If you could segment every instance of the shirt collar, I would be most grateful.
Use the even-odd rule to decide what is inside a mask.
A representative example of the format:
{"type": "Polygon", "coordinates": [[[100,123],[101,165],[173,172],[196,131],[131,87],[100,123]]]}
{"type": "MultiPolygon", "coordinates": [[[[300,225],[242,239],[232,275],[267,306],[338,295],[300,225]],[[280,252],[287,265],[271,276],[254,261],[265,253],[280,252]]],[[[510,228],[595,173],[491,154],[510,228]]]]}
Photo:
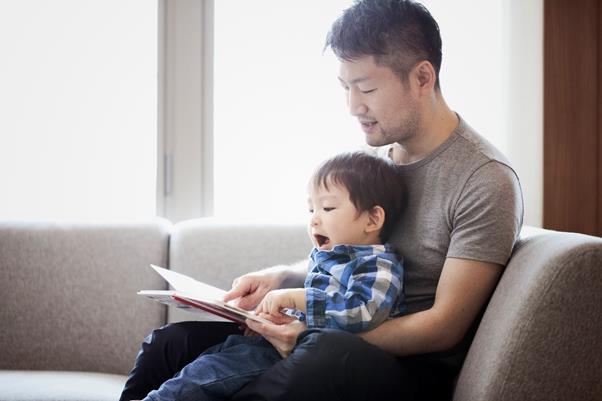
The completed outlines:
{"type": "Polygon", "coordinates": [[[346,257],[350,260],[361,257],[371,255],[379,254],[387,252],[388,253],[393,253],[395,252],[393,248],[390,244],[379,244],[375,245],[336,245],[330,250],[320,250],[317,248],[313,248],[310,257],[314,262],[318,263],[327,260],[337,258],[346,257]]]}

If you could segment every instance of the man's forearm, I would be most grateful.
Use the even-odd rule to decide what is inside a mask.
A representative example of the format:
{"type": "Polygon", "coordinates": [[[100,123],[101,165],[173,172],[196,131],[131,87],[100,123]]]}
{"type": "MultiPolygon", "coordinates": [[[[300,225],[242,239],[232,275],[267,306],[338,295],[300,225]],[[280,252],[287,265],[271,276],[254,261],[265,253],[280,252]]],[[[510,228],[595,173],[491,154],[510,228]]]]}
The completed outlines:
{"type": "Polygon", "coordinates": [[[296,288],[303,287],[305,279],[307,272],[308,260],[304,260],[290,265],[281,265],[272,267],[266,270],[271,270],[276,272],[280,275],[281,279],[281,283],[279,288],[296,288]]]}
{"type": "Polygon", "coordinates": [[[478,261],[447,258],[438,285],[434,305],[430,309],[387,321],[374,330],[361,334],[364,339],[386,351],[396,355],[407,355],[434,352],[447,350],[459,343],[480,311],[486,303],[494,289],[502,270],[500,265],[478,261]]]}
{"type": "Polygon", "coordinates": [[[360,336],[370,343],[392,354],[399,356],[410,355],[442,351],[448,349],[454,345],[455,339],[443,336],[443,320],[436,316],[436,310],[428,310],[404,316],[386,321],[373,330],[361,333],[360,336]]]}

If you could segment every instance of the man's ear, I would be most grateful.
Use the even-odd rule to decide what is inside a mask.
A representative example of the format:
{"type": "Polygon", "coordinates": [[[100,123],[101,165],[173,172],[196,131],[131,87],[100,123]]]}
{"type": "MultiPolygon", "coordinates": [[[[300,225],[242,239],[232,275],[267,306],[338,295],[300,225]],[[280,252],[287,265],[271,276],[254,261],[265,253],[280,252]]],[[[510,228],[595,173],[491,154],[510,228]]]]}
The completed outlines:
{"type": "Polygon", "coordinates": [[[365,232],[370,233],[381,230],[384,224],[385,218],[385,213],[384,209],[380,206],[374,206],[368,213],[368,220],[365,227],[365,232]]]}
{"type": "Polygon", "coordinates": [[[437,77],[435,70],[432,64],[428,61],[424,60],[415,65],[413,69],[418,86],[422,90],[432,90],[435,86],[437,77]]]}

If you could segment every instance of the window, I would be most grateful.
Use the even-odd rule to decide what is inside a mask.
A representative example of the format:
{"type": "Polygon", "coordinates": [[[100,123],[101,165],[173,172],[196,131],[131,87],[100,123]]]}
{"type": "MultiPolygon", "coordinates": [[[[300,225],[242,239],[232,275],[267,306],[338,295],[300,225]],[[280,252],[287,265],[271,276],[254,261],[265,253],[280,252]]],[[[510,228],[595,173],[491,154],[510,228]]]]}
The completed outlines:
{"type": "Polygon", "coordinates": [[[146,0],[58,0],[52,1],[32,0],[25,2],[13,1],[4,5],[0,18],[0,47],[3,53],[0,68],[0,105],[2,112],[0,123],[0,219],[116,219],[155,216],[157,87],[157,3],[146,0]]]}
{"type": "MultiPolygon", "coordinates": [[[[348,115],[344,94],[337,81],[338,61],[328,52],[322,53],[325,36],[334,20],[353,0],[288,2],[264,0],[258,2],[201,0],[197,1],[139,0],[35,0],[7,3],[0,17],[0,47],[4,56],[0,68],[0,106],[4,112],[0,124],[0,219],[114,219],[155,216],[155,212],[174,221],[209,215],[267,221],[306,220],[306,183],[315,167],[330,155],[363,147],[363,136],[355,120],[348,115]]],[[[442,90],[450,106],[510,157],[521,177],[526,200],[526,223],[541,225],[542,1],[424,0],[441,27],[443,42],[442,90]]]]}
{"type": "Polygon", "coordinates": [[[338,64],[334,56],[322,52],[326,35],[332,22],[352,1],[322,1],[286,2],[275,0],[263,0],[259,2],[215,1],[214,90],[214,211],[216,216],[257,219],[265,221],[303,220],[307,217],[306,185],[313,170],[322,161],[332,155],[345,150],[355,150],[363,146],[363,135],[347,112],[344,93],[337,80],[338,64]]]}
{"type": "MultiPolygon", "coordinates": [[[[349,116],[342,91],[336,79],[338,63],[330,53],[322,54],[325,37],[332,23],[352,1],[319,1],[289,2],[263,0],[259,2],[216,1],[214,19],[214,131],[214,212],[216,216],[276,221],[305,219],[305,185],[314,167],[326,158],[341,151],[357,149],[363,146],[363,135],[354,119],[349,116]]],[[[541,13],[541,4],[530,6],[529,10],[519,2],[464,0],[453,2],[441,0],[424,0],[425,4],[440,25],[443,43],[443,63],[440,77],[442,90],[449,105],[520,167],[514,156],[519,154],[516,143],[536,142],[541,134],[540,58],[541,46],[537,41],[541,25],[535,17],[541,13]],[[518,106],[517,99],[527,97],[532,100],[530,111],[518,106]],[[527,139],[515,127],[531,130],[527,139]]],[[[540,186],[538,150],[532,150],[523,173],[525,194],[540,186]]],[[[539,207],[534,193],[534,212],[539,207]]]]}

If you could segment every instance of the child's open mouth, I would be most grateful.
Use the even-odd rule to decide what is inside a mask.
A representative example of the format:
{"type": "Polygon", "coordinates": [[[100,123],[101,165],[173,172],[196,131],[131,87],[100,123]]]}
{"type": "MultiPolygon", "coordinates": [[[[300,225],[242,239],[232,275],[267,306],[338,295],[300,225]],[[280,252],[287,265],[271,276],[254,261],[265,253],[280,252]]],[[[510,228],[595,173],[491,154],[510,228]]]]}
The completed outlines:
{"type": "Polygon", "coordinates": [[[330,242],[329,238],[325,236],[319,234],[315,234],[314,237],[316,242],[318,246],[318,248],[320,248],[329,244],[330,242]]]}

